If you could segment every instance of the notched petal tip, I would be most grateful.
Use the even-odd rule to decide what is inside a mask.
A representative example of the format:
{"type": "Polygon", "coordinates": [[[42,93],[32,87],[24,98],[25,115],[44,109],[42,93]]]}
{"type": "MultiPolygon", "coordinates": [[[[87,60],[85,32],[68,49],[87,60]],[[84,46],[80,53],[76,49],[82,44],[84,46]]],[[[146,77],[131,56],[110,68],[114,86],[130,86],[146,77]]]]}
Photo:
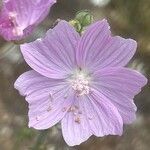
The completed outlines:
{"type": "Polygon", "coordinates": [[[122,136],[123,134],[123,123],[122,121],[122,126],[118,133],[117,134],[113,134],[115,135],[122,136]]]}
{"type": "Polygon", "coordinates": [[[74,142],[76,141],[69,141],[65,139],[65,141],[69,146],[74,147],[72,146],[77,146],[87,141],[92,135],[91,136],[87,138],[82,141],[74,142]]]}
{"type": "MultiPolygon", "coordinates": [[[[27,43],[20,45],[20,50],[23,56],[23,57],[25,60],[25,62],[27,58],[25,57],[28,57],[29,53],[28,55],[28,51],[30,50],[30,45],[33,43],[27,43]]],[[[34,40],[33,44],[35,42],[34,40]]]]}
{"type": "Polygon", "coordinates": [[[53,4],[57,3],[57,0],[50,0],[52,4],[53,4]]]}
{"type": "Polygon", "coordinates": [[[129,71],[129,72],[134,74],[137,79],[136,79],[138,83],[139,81],[140,87],[138,88],[141,88],[145,86],[148,82],[147,76],[146,78],[143,74],[142,74],[136,70],[135,70],[128,68],[123,68],[127,70],[125,71],[129,71]]]}
{"type": "Polygon", "coordinates": [[[136,51],[137,47],[137,42],[133,39],[132,39],[128,38],[130,39],[125,39],[129,41],[132,46],[134,51],[136,51]]]}
{"type": "Polygon", "coordinates": [[[19,94],[23,96],[25,96],[25,94],[22,90],[22,87],[19,85],[22,83],[20,79],[22,78],[22,75],[20,75],[17,79],[14,84],[14,88],[19,91],[19,94]]]}
{"type": "MultiPolygon", "coordinates": [[[[25,50],[26,51],[28,51],[28,46],[32,43],[25,43],[20,45],[20,49],[24,57],[25,50]]],[[[38,40],[37,38],[36,42],[38,40]]],[[[36,41],[32,42],[33,43],[36,41]]]]}
{"type": "Polygon", "coordinates": [[[110,29],[110,26],[108,20],[105,18],[100,21],[98,22],[102,22],[108,26],[108,29],[110,29]]]}
{"type": "Polygon", "coordinates": [[[138,76],[141,82],[141,88],[145,86],[148,82],[148,80],[144,75],[139,72],[135,70],[134,70],[138,76]]]}
{"type": "Polygon", "coordinates": [[[40,126],[38,126],[30,124],[30,122],[29,120],[28,127],[31,128],[38,130],[45,130],[49,128],[48,126],[47,128],[40,126]]]}
{"type": "Polygon", "coordinates": [[[107,27],[110,31],[110,26],[107,20],[107,18],[106,20],[105,18],[101,20],[96,22],[89,26],[90,27],[91,26],[95,27],[94,26],[98,28],[100,27],[100,29],[103,24],[106,28],[107,27]]]}

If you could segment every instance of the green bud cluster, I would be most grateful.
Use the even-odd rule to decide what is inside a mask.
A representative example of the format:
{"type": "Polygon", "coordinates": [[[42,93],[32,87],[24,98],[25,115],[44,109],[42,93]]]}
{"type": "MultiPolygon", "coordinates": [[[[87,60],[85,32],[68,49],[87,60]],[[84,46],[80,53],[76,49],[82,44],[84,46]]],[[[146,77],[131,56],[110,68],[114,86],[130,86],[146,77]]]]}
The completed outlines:
{"type": "Polygon", "coordinates": [[[89,25],[93,22],[93,16],[88,10],[85,10],[77,12],[75,18],[72,20],[68,22],[71,24],[74,28],[75,26],[76,31],[80,33],[81,35],[82,33],[83,32],[85,27],[89,25]]]}

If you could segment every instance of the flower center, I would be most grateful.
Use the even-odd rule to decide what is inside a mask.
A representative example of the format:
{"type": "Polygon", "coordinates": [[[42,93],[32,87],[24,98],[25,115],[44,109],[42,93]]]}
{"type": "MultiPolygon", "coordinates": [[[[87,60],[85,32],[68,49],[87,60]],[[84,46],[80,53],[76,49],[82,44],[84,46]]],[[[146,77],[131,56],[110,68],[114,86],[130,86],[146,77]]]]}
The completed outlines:
{"type": "Polygon", "coordinates": [[[84,95],[89,94],[90,90],[89,83],[90,78],[88,74],[85,72],[81,70],[78,70],[72,77],[71,81],[71,85],[72,87],[76,92],[78,96],[80,96],[84,95]]]}
{"type": "Polygon", "coordinates": [[[21,27],[19,27],[16,20],[17,18],[17,13],[15,12],[10,12],[9,14],[9,18],[13,25],[13,30],[12,31],[14,35],[19,36],[23,35],[23,31],[21,27]]]}

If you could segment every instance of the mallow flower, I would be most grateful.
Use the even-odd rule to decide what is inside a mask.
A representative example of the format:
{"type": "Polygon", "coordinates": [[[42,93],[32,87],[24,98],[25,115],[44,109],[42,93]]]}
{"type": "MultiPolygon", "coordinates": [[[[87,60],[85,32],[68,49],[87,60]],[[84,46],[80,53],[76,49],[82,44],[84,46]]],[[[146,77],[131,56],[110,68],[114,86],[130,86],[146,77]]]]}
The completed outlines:
{"type": "Polygon", "coordinates": [[[44,19],[48,14],[51,6],[55,3],[56,3],[56,0],[3,0],[2,3],[2,7],[0,13],[0,36],[2,36],[5,40],[10,41],[22,40],[30,34],[31,34],[33,30],[40,22],[44,20],[44,19]]]}
{"type": "Polygon", "coordinates": [[[102,20],[94,23],[88,27],[81,37],[70,24],[65,21],[60,21],[54,28],[49,30],[44,37],[33,42],[21,45],[21,51],[25,60],[33,70],[26,72],[20,76],[14,84],[15,88],[19,90],[20,94],[26,97],[26,100],[29,104],[29,110],[28,114],[29,118],[29,126],[39,130],[41,130],[49,128],[60,122],[64,139],[71,146],[78,145],[88,139],[92,135],[99,137],[107,135],[121,135],[123,131],[123,124],[131,124],[135,119],[136,107],[133,100],[134,96],[139,93],[142,87],[147,83],[147,79],[143,75],[136,71],[125,67],[125,66],[133,56],[136,50],[137,44],[134,40],[111,35],[110,28],[106,20],[102,20]]]}

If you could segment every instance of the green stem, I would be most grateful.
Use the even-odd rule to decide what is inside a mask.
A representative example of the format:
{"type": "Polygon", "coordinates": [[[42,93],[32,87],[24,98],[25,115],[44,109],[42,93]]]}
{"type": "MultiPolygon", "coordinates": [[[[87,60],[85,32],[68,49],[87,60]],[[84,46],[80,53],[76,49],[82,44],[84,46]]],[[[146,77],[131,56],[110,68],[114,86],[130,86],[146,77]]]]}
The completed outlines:
{"type": "Polygon", "coordinates": [[[41,130],[34,145],[31,149],[34,150],[39,150],[40,147],[44,142],[47,136],[48,132],[48,130],[43,130],[42,132],[41,130]]]}

